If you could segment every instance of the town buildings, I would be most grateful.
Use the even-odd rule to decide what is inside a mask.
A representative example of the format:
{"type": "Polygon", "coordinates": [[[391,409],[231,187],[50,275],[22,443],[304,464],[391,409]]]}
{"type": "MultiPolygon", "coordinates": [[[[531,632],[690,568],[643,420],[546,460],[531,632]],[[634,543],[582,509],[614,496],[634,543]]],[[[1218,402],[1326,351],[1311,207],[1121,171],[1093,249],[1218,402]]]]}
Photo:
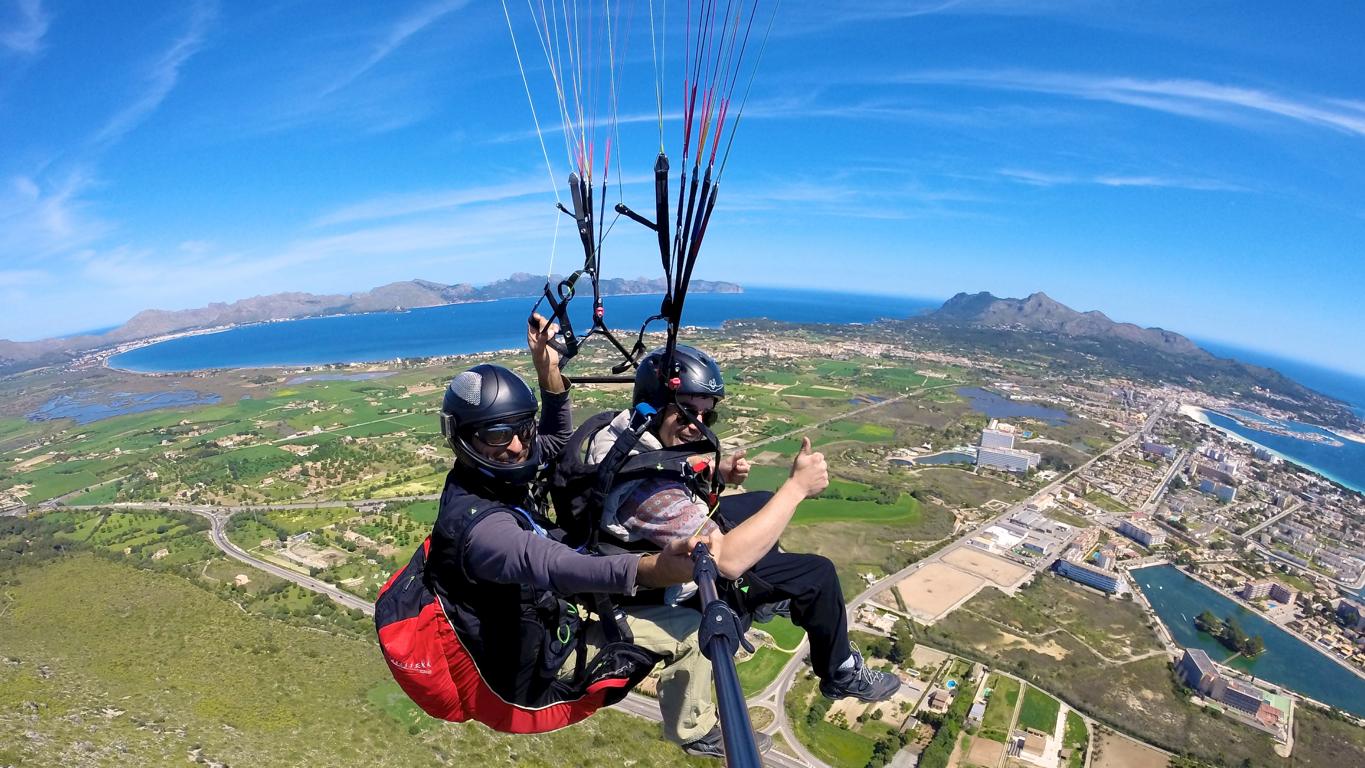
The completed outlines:
{"type": "Polygon", "coordinates": [[[1117,572],[1087,564],[1079,561],[1082,554],[1073,546],[1055,565],[1055,569],[1058,574],[1108,593],[1117,594],[1124,591],[1122,576],[1117,572]]]}
{"type": "Polygon", "coordinates": [[[1129,520],[1122,520],[1118,528],[1120,533],[1136,541],[1149,549],[1166,543],[1167,537],[1166,532],[1160,529],[1139,524],[1129,520]]]}

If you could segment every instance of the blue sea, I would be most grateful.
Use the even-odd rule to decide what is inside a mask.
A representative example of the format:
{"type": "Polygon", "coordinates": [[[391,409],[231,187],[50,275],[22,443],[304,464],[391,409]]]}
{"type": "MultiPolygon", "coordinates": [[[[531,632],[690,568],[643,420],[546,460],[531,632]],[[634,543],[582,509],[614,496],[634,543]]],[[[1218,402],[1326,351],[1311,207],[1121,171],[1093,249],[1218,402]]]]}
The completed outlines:
{"type": "MultiPolygon", "coordinates": [[[[139,372],[168,372],[207,369],[313,365],[449,355],[521,348],[525,345],[525,320],[534,301],[525,297],[487,302],[459,304],[405,311],[349,315],[247,325],[216,333],[188,336],[136,349],[110,359],[111,366],[139,372]]],[[[870,322],[885,318],[905,318],[939,306],[941,301],[920,298],[756,288],[737,294],[692,294],[687,297],[684,318],[685,325],[714,328],[731,319],[762,318],[781,321],[842,324],[870,322]]],[[[606,321],[610,327],[637,329],[642,321],[659,311],[660,295],[637,295],[604,298],[606,321]]],[[[574,303],[573,327],[580,333],[590,328],[591,299],[583,296],[574,303]]],[[[634,330],[622,342],[628,346],[634,342],[634,330]]],[[[661,321],[650,330],[664,330],[661,321]]]]}
{"type": "Polygon", "coordinates": [[[1234,409],[1230,412],[1243,421],[1276,423],[1298,433],[1323,435],[1337,440],[1343,444],[1338,446],[1262,431],[1245,426],[1236,419],[1214,411],[1206,411],[1207,418],[1216,426],[1266,448],[1293,462],[1311,469],[1343,485],[1365,493],[1365,444],[1337,437],[1330,432],[1315,426],[1292,421],[1272,422],[1253,413],[1234,409]]]}

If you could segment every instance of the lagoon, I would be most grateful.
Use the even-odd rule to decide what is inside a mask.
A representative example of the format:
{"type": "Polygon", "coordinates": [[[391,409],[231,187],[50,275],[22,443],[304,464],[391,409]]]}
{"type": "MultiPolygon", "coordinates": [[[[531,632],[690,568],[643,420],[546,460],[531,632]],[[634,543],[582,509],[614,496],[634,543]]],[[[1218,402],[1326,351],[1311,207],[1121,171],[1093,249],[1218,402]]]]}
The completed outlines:
{"type": "MultiPolygon", "coordinates": [[[[245,325],[220,332],[187,336],[135,349],[111,358],[110,366],[139,372],[155,372],[388,361],[397,358],[430,357],[524,348],[526,317],[535,301],[531,297],[407,310],[305,319],[245,325]]],[[[737,294],[689,294],[683,322],[689,326],[718,327],[727,320],[757,318],[793,322],[842,324],[871,322],[885,318],[906,318],[937,306],[939,301],[910,297],[862,295],[756,287],[737,294]]],[[[614,328],[630,329],[629,346],[641,321],[658,312],[661,297],[655,294],[605,297],[606,320],[614,328]]],[[[587,296],[574,303],[573,327],[581,333],[590,327],[591,300],[587,296]]],[[[663,331],[662,322],[650,328],[663,331]]]]}
{"type": "Polygon", "coordinates": [[[1260,616],[1186,575],[1172,565],[1134,569],[1130,573],[1179,646],[1204,649],[1216,661],[1225,662],[1232,654],[1215,639],[1198,631],[1194,625],[1194,617],[1207,609],[1220,617],[1235,616],[1249,634],[1263,636],[1267,651],[1253,661],[1238,657],[1226,665],[1360,716],[1365,716],[1365,678],[1352,673],[1299,639],[1260,616]]]}
{"type": "Polygon", "coordinates": [[[968,399],[973,410],[992,418],[1010,419],[1015,418],[1028,418],[1038,420],[1050,425],[1059,425],[1068,422],[1071,417],[1064,411],[1023,401],[1016,401],[991,391],[976,387],[963,387],[955,389],[957,394],[968,399]]]}

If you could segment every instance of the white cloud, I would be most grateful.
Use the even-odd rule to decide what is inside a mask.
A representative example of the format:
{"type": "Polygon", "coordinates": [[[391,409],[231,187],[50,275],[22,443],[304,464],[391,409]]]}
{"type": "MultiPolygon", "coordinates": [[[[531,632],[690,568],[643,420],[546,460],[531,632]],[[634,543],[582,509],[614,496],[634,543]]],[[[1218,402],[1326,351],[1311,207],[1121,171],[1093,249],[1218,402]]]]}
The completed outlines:
{"type": "Polygon", "coordinates": [[[1094,185],[1110,187],[1142,187],[1186,189],[1200,191],[1247,191],[1245,187],[1214,179],[1187,177],[1168,177],[1152,175],[1094,174],[1073,174],[1042,172],[1023,169],[1008,168],[999,170],[999,175],[1009,180],[1033,186],[1046,187],[1073,185],[1094,185]]]}
{"type": "Polygon", "coordinates": [[[41,0],[16,0],[13,7],[19,16],[14,26],[0,30],[0,46],[21,54],[36,54],[42,49],[43,41],[51,21],[42,6],[41,0]]]}
{"type": "Polygon", "coordinates": [[[0,186],[0,253],[12,263],[22,260],[34,260],[89,244],[108,232],[110,225],[88,214],[80,196],[94,185],[93,179],[83,170],[76,170],[54,182],[45,182],[41,179],[27,176],[17,176],[10,179],[7,188],[0,186]]]}
{"type": "Polygon", "coordinates": [[[497,184],[463,189],[428,191],[382,196],[349,205],[323,215],[313,222],[315,226],[323,227],[354,222],[398,218],[412,215],[429,213],[547,193],[545,178],[535,177],[497,184]]]}
{"type": "Polygon", "coordinates": [[[376,44],[368,57],[358,65],[352,68],[330,84],[322,91],[321,96],[329,95],[346,87],[396,51],[409,39],[446,15],[467,5],[468,0],[440,0],[428,4],[405,15],[392,25],[376,44]]]}
{"type": "Polygon", "coordinates": [[[156,110],[178,83],[181,68],[201,47],[209,26],[217,15],[216,5],[209,3],[198,3],[193,7],[188,28],[157,60],[146,76],[144,86],[136,98],[116,112],[94,136],[91,142],[98,147],[106,146],[117,141],[138,125],[156,110]]]}
{"type": "Polygon", "coordinates": [[[1212,121],[1228,123],[1245,123],[1249,117],[1273,117],[1365,137],[1365,103],[1349,100],[1288,95],[1256,89],[1189,79],[1146,79],[1022,70],[952,70],[907,73],[893,79],[897,82],[911,84],[946,85],[1029,92],[1120,104],[1212,121]]]}

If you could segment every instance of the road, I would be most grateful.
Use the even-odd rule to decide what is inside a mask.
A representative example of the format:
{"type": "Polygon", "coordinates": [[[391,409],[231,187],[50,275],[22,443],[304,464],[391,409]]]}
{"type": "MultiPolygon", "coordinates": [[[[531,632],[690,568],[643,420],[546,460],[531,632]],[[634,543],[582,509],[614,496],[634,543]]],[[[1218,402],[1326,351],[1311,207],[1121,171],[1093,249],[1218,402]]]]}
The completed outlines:
{"type": "Polygon", "coordinates": [[[342,590],[328,583],[252,556],[231,542],[225,532],[225,526],[232,513],[221,514],[222,508],[206,507],[197,507],[184,510],[206,518],[211,522],[210,539],[220,550],[230,557],[258,569],[287,580],[312,591],[325,595],[345,607],[360,611],[370,616],[374,616],[374,607],[372,603],[342,590]]]}

